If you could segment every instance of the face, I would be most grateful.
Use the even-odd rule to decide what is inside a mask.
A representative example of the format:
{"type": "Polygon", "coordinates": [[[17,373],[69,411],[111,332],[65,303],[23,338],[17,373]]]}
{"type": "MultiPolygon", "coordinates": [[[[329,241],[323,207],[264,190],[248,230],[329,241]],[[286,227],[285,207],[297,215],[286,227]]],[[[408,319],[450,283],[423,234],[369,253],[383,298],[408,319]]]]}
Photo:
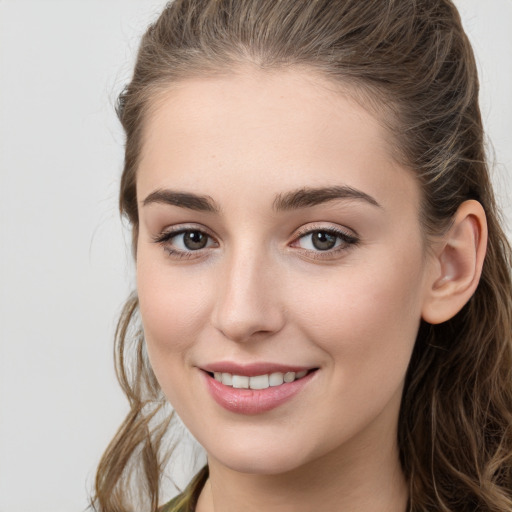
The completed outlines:
{"type": "Polygon", "coordinates": [[[137,182],[140,224],[137,251],[137,281],[141,312],[149,358],[162,389],[190,431],[205,448],[211,460],[238,471],[273,474],[292,470],[327,457],[348,457],[394,445],[403,382],[420,321],[429,269],[419,222],[419,189],[411,173],[393,160],[387,134],[377,118],[347,96],[316,76],[298,71],[267,73],[248,71],[230,77],[190,80],[172,88],[158,102],[147,123],[137,182]]]}

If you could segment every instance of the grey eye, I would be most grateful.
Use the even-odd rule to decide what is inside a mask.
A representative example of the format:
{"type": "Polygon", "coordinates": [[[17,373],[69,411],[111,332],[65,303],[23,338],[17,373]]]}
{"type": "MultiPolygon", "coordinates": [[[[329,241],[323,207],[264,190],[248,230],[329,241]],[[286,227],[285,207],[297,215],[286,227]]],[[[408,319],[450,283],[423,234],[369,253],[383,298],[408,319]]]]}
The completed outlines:
{"type": "Polygon", "coordinates": [[[208,243],[209,237],[208,235],[200,231],[196,230],[187,230],[180,234],[174,238],[182,237],[182,243],[185,248],[192,251],[202,249],[206,247],[208,243]]]}
{"type": "Polygon", "coordinates": [[[318,250],[322,251],[329,250],[335,247],[338,237],[330,233],[323,231],[314,231],[311,235],[311,242],[313,246],[318,250]]]}
{"type": "Polygon", "coordinates": [[[341,234],[325,230],[314,230],[300,237],[299,241],[299,245],[301,248],[313,251],[328,251],[338,247],[346,242],[341,234]]]}

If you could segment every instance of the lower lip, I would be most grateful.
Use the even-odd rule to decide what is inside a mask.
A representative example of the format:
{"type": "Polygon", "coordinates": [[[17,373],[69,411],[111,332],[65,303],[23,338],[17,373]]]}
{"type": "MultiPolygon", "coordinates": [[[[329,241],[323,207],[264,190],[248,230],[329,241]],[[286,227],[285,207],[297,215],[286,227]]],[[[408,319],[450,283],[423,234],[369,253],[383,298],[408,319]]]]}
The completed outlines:
{"type": "Polygon", "coordinates": [[[314,377],[317,371],[312,371],[304,377],[289,383],[285,383],[281,385],[260,390],[240,389],[227,386],[216,380],[207,373],[202,371],[208,389],[214,400],[225,409],[231,412],[248,415],[256,415],[276,408],[290,400],[302,390],[314,377]]]}

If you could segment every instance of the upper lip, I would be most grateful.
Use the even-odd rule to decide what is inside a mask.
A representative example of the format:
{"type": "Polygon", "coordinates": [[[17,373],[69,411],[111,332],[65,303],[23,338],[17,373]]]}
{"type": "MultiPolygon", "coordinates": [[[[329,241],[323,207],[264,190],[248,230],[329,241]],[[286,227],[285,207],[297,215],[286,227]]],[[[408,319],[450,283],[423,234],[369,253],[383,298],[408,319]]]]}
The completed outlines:
{"type": "Polygon", "coordinates": [[[219,362],[215,362],[199,367],[206,372],[215,373],[217,372],[250,377],[280,372],[280,373],[297,372],[314,369],[314,367],[309,366],[289,365],[267,362],[260,362],[248,364],[242,364],[226,361],[219,362]]]}

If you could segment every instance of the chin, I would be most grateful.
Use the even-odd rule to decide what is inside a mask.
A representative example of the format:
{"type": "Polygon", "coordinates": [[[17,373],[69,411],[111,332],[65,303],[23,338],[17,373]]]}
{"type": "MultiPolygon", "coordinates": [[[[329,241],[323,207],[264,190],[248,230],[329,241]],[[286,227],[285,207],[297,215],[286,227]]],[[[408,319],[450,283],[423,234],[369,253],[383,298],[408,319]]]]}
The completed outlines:
{"type": "Polygon", "coordinates": [[[249,474],[272,475],[283,474],[295,470],[308,462],[304,457],[304,453],[299,450],[277,450],[275,446],[271,448],[267,447],[259,449],[253,446],[237,447],[231,446],[225,450],[221,451],[217,457],[215,453],[208,453],[208,456],[216,459],[219,463],[233,471],[249,474]]]}
{"type": "Polygon", "coordinates": [[[274,475],[283,474],[297,469],[302,464],[295,464],[289,460],[287,461],[262,460],[259,458],[251,457],[253,458],[249,458],[236,460],[222,460],[221,463],[233,471],[241,473],[259,475],[274,475]]]}

